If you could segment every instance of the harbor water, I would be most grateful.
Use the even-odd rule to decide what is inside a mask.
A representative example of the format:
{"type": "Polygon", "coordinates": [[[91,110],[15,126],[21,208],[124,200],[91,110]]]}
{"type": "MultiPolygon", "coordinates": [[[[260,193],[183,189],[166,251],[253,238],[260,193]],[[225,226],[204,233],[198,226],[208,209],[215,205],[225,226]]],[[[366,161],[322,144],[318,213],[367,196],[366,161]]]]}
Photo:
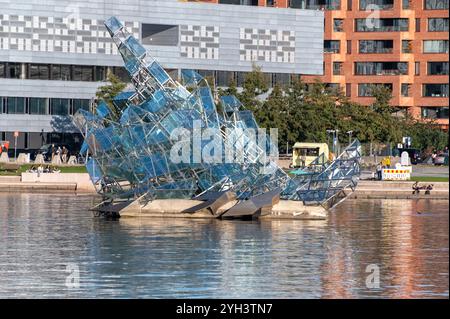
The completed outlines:
{"type": "Polygon", "coordinates": [[[435,200],[347,200],[332,211],[326,221],[224,221],[218,220],[121,218],[116,220],[94,217],[89,209],[98,201],[97,197],[62,194],[32,194],[0,193],[0,298],[280,298],[449,298],[449,238],[448,201],[435,200]]]}

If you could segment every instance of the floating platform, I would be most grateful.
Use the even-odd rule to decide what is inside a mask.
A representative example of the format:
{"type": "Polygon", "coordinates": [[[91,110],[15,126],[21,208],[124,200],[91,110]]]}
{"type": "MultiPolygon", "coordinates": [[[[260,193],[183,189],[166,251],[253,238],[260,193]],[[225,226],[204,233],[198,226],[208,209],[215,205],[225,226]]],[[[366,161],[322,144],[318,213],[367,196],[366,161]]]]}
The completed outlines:
{"type": "MultiPolygon", "coordinates": [[[[158,199],[142,205],[139,202],[135,201],[121,207],[116,212],[121,218],[136,217],[146,217],[150,218],[154,217],[175,218],[200,218],[211,219],[218,218],[217,215],[222,215],[238,204],[238,201],[233,200],[218,208],[215,215],[207,208],[202,208],[191,213],[192,208],[201,206],[204,202],[199,200],[179,199],[158,199]]],[[[275,204],[270,210],[266,209],[264,214],[256,216],[260,219],[268,220],[273,219],[312,220],[323,220],[327,218],[327,210],[321,206],[304,206],[300,201],[281,200],[275,204]]],[[[103,208],[103,212],[108,210],[103,208]]]]}

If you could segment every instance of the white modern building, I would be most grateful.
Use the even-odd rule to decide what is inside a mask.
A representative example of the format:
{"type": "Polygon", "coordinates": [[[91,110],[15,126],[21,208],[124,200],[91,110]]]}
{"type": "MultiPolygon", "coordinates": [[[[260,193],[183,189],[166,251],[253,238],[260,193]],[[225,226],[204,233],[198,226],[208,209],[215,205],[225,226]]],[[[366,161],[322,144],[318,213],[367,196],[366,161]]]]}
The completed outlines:
{"type": "Polygon", "coordinates": [[[231,5],[215,5],[204,3],[190,3],[173,0],[41,0],[0,0],[0,140],[13,140],[14,131],[19,131],[18,149],[38,149],[43,143],[58,142],[77,142],[80,138],[68,117],[80,108],[89,108],[98,86],[103,85],[107,72],[111,71],[126,79],[126,74],[122,66],[122,60],[103,25],[104,20],[113,15],[119,18],[173,77],[178,77],[181,69],[194,69],[207,76],[213,76],[217,86],[227,86],[232,79],[239,85],[253,64],[261,66],[270,84],[290,82],[291,75],[320,75],[323,71],[323,35],[324,18],[323,11],[231,5]]]}

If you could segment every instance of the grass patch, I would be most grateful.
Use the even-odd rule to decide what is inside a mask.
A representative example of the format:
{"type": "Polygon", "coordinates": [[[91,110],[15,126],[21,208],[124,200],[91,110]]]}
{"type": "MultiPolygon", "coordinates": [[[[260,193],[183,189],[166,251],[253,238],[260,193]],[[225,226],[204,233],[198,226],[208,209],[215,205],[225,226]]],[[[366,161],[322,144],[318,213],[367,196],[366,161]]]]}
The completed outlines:
{"type": "MultiPolygon", "coordinates": [[[[36,164],[25,164],[21,165],[19,169],[15,171],[4,171],[1,169],[2,165],[0,163],[0,176],[19,176],[22,174],[21,173],[25,172],[33,166],[36,166],[36,164]]],[[[86,166],[56,166],[50,165],[53,167],[55,167],[62,171],[60,172],[63,173],[86,173],[87,171],[85,167],[86,166]]],[[[45,163],[44,168],[46,165],[45,163]]]]}
{"type": "Polygon", "coordinates": [[[412,178],[411,176],[411,181],[424,182],[449,182],[449,178],[447,177],[442,177],[424,176],[413,176],[412,178]]]}

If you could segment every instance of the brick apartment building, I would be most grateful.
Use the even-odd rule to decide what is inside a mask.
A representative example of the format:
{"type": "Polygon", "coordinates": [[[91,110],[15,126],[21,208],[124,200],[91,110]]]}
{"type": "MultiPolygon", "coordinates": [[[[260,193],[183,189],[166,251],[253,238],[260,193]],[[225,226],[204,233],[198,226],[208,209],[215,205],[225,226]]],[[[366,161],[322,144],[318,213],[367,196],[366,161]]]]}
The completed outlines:
{"type": "Polygon", "coordinates": [[[325,11],[324,58],[324,71],[322,76],[301,76],[305,82],[311,82],[318,78],[329,85],[341,87],[352,100],[364,104],[369,104],[373,99],[368,88],[372,84],[381,84],[391,87],[393,94],[392,105],[404,108],[418,118],[435,120],[443,129],[448,130],[449,117],[449,20],[448,16],[449,0],[199,0],[203,2],[241,5],[268,6],[278,8],[299,8],[325,11]]]}

